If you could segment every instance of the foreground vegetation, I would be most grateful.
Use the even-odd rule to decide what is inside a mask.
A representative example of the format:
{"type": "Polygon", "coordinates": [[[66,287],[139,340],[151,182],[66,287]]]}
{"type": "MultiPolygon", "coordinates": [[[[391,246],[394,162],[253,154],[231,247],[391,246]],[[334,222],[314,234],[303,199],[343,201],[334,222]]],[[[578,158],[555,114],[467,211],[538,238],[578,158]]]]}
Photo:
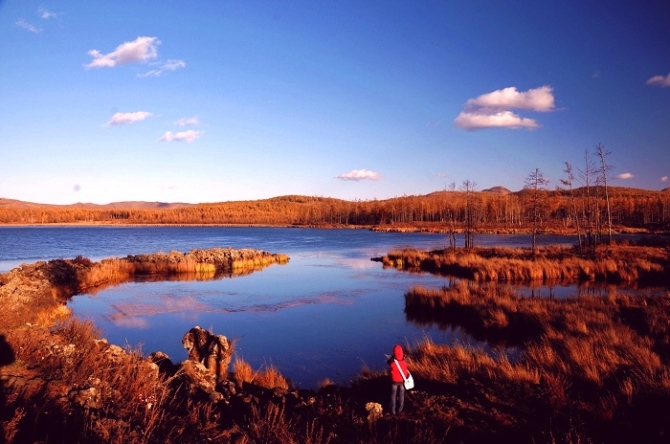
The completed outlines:
{"type": "MultiPolygon", "coordinates": [[[[670,432],[670,293],[660,297],[640,297],[613,290],[606,297],[577,297],[560,300],[520,297],[491,278],[481,278],[479,283],[463,281],[441,289],[412,288],[405,296],[408,320],[445,329],[460,329],[489,345],[480,349],[425,342],[410,347],[408,357],[418,388],[407,394],[405,413],[394,417],[374,415],[369,403],[387,404],[389,382],[385,374],[364,369],[349,387],[337,387],[326,381],[318,391],[297,390],[272,367],[255,370],[242,360],[235,361],[227,380],[212,389],[197,364],[174,365],[167,357],[156,353],[147,359],[137,350],[123,350],[102,340],[92,324],[71,318],[63,302],[82,287],[104,282],[102,269],[132,268],[133,273],[174,273],[204,266],[205,258],[225,257],[224,252],[188,256],[180,254],[133,257],[121,268],[109,262],[92,263],[83,258],[26,265],[0,277],[0,442],[111,442],[128,443],[179,442],[293,443],[406,442],[525,442],[530,443],[665,442],[670,432]]],[[[668,271],[668,250],[621,247],[617,255],[610,245],[607,256],[628,263],[638,256],[668,271]]],[[[507,255],[506,261],[494,262],[500,275],[516,260],[533,262],[529,250],[485,251],[483,263],[507,255]]],[[[549,262],[567,260],[571,251],[549,249],[535,254],[549,262]]],[[[232,260],[218,262],[220,271],[232,272],[232,260]]],[[[247,256],[247,266],[253,268],[255,260],[247,256]]],[[[600,263],[605,256],[596,257],[592,264],[600,263]]]]}
{"type": "Polygon", "coordinates": [[[507,435],[517,441],[538,442],[664,442],[670,432],[668,410],[670,406],[670,342],[668,334],[670,319],[670,294],[662,297],[638,297],[612,292],[609,296],[564,299],[522,298],[498,285],[472,286],[462,283],[441,290],[413,289],[406,295],[406,310],[408,318],[420,323],[437,324],[445,328],[459,327],[475,337],[508,350],[492,354],[428,343],[419,346],[412,355],[412,368],[416,376],[441,388],[443,405],[454,405],[452,424],[469,424],[476,432],[507,435]]]}

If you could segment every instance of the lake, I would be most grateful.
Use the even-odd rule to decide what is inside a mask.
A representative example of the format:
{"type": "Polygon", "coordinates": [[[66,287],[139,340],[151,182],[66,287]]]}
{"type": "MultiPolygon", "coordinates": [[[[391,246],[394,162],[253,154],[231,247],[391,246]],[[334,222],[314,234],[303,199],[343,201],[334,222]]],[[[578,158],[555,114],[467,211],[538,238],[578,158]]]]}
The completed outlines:
{"type": "MultiPolygon", "coordinates": [[[[458,329],[414,324],[404,314],[404,293],[415,284],[438,289],[449,282],[443,277],[383,269],[381,263],[369,260],[394,249],[408,247],[424,249],[445,247],[449,243],[445,235],[410,233],[382,233],[365,230],[338,229],[233,227],[1,227],[0,232],[0,272],[5,272],[19,264],[82,255],[96,261],[107,257],[219,247],[248,248],[290,255],[290,262],[285,265],[274,265],[244,276],[205,281],[130,282],[91,294],[77,295],[67,304],[78,317],[92,320],[111,343],[141,349],[145,355],[161,350],[175,362],[183,361],[187,355],[181,344],[181,337],[196,324],[235,341],[236,356],[245,359],[256,369],[272,364],[299,387],[314,388],[326,378],[338,383],[348,383],[365,366],[377,370],[385,369],[385,354],[389,354],[394,344],[413,345],[427,337],[438,343],[462,343],[487,349],[486,344],[478,343],[458,329]]],[[[475,245],[529,246],[531,239],[529,235],[480,235],[475,237],[475,245]]],[[[541,244],[573,244],[574,237],[540,236],[541,244]]]]}

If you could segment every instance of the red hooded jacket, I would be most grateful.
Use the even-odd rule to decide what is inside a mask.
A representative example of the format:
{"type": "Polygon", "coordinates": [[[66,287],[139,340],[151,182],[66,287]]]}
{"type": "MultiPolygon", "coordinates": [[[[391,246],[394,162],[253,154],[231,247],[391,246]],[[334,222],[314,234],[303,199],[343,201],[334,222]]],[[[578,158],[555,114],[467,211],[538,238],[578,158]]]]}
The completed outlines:
{"type": "Polygon", "coordinates": [[[393,356],[388,361],[390,371],[390,375],[393,383],[403,383],[404,380],[399,371],[398,367],[395,363],[396,359],[400,365],[400,366],[406,379],[410,375],[407,364],[404,360],[404,355],[402,347],[399,345],[395,345],[393,349],[393,356]]]}

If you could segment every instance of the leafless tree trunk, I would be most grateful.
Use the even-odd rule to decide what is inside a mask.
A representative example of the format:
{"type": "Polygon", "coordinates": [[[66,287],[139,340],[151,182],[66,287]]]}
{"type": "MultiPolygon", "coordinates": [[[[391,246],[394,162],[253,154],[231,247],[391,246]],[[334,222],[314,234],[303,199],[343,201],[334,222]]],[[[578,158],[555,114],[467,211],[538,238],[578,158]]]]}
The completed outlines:
{"type": "Polygon", "coordinates": [[[533,193],[532,196],[532,215],[533,219],[532,242],[532,249],[533,257],[535,257],[536,249],[536,241],[541,204],[540,199],[540,190],[545,187],[549,181],[545,178],[537,167],[526,179],[526,188],[531,189],[533,193]]]}
{"type": "Polygon", "coordinates": [[[566,179],[561,179],[562,184],[569,187],[570,198],[572,203],[573,211],[573,215],[575,222],[578,239],[578,244],[581,255],[583,252],[582,239],[581,235],[579,219],[576,202],[573,190],[573,183],[575,179],[572,168],[571,164],[567,161],[565,163],[566,168],[564,171],[567,175],[566,179]]]}
{"type": "Polygon", "coordinates": [[[583,208],[583,217],[585,222],[586,240],[586,245],[595,248],[595,236],[594,232],[596,223],[595,220],[595,206],[591,201],[591,186],[594,182],[593,177],[596,171],[595,167],[590,157],[588,149],[586,149],[584,156],[584,170],[579,170],[582,184],[583,184],[585,201],[583,208]]]}
{"type": "Polygon", "coordinates": [[[462,183],[462,188],[466,194],[465,217],[465,238],[464,249],[472,249],[474,245],[474,189],[476,186],[475,182],[468,179],[462,183]]]}
{"type": "Polygon", "coordinates": [[[608,229],[608,243],[612,243],[612,225],[610,205],[608,191],[607,172],[614,167],[606,163],[606,159],[611,153],[610,151],[606,151],[601,143],[596,146],[596,153],[600,160],[601,165],[600,172],[600,178],[604,185],[605,198],[606,202],[606,209],[608,229]]]}

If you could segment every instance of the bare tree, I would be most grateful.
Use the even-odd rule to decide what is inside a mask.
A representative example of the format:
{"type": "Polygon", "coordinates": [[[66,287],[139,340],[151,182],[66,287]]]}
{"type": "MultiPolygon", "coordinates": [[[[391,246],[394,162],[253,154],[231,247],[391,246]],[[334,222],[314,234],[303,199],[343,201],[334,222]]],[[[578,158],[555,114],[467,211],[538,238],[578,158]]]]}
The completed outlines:
{"type": "Polygon", "coordinates": [[[591,202],[591,187],[594,183],[597,170],[590,156],[588,149],[586,149],[584,155],[584,170],[579,170],[580,180],[583,186],[584,200],[582,210],[582,217],[583,217],[586,234],[586,245],[589,246],[595,247],[594,229],[596,225],[596,212],[595,207],[598,202],[591,202]]]}
{"type": "Polygon", "coordinates": [[[581,254],[583,253],[582,248],[582,240],[576,202],[573,189],[573,185],[575,178],[573,173],[572,166],[568,161],[565,161],[566,168],[564,171],[566,174],[566,178],[559,181],[565,186],[568,186],[569,191],[573,209],[573,215],[577,232],[579,249],[581,254]]]}
{"type": "Polygon", "coordinates": [[[606,203],[606,209],[608,229],[608,244],[612,242],[612,223],[610,205],[608,190],[607,174],[614,166],[607,164],[606,158],[612,153],[605,150],[603,145],[599,143],[596,147],[596,154],[600,160],[599,181],[603,183],[606,203]]]}
{"type": "Polygon", "coordinates": [[[462,184],[462,190],[466,193],[465,214],[464,218],[465,226],[465,238],[464,249],[472,249],[474,246],[474,190],[476,186],[476,182],[466,179],[462,184]]]}
{"type": "Polygon", "coordinates": [[[533,229],[532,234],[532,248],[533,256],[535,256],[536,248],[536,239],[541,208],[540,195],[541,191],[549,182],[543,175],[537,167],[526,179],[526,188],[532,190],[531,202],[532,206],[533,229]]]}

